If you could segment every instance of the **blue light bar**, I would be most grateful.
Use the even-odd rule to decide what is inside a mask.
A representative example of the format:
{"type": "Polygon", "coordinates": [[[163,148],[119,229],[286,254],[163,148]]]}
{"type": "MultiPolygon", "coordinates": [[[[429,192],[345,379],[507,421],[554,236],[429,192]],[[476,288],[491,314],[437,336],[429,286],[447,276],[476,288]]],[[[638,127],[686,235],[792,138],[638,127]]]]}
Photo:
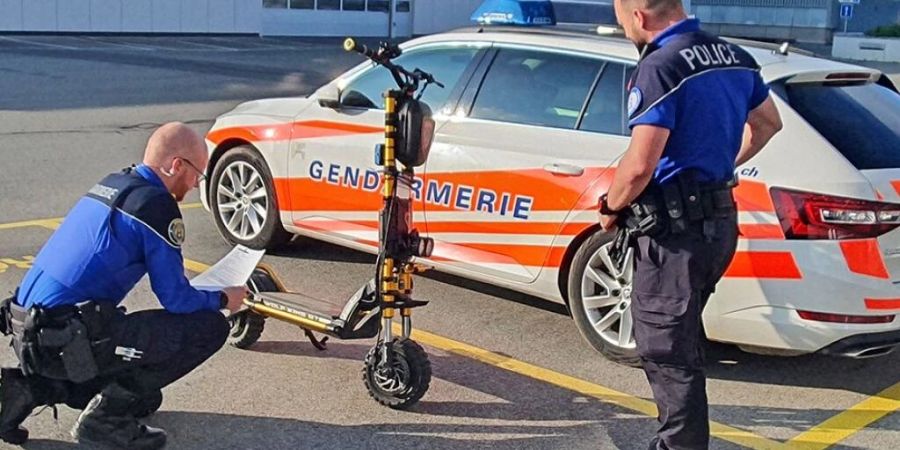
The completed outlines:
{"type": "Polygon", "coordinates": [[[471,15],[471,20],[481,25],[509,25],[534,26],[555,25],[556,21],[554,9],[551,1],[545,0],[487,0],[471,15]]]}

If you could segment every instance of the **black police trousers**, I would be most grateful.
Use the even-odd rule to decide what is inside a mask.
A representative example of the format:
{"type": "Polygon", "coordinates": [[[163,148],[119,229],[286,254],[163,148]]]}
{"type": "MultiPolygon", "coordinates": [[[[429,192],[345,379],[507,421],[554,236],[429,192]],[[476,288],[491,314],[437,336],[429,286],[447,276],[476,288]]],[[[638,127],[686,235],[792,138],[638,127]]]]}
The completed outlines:
{"type": "Polygon", "coordinates": [[[735,213],[730,218],[712,219],[715,232],[705,236],[702,223],[693,224],[683,233],[665,235],[659,238],[644,236],[637,238],[632,300],[633,329],[637,350],[659,411],[660,428],[649,448],[662,449],[706,449],[709,445],[708,405],[702,345],[702,329],[701,314],[706,302],[734,256],[738,232],[735,213]]]}
{"type": "Polygon", "coordinates": [[[109,341],[95,346],[94,355],[100,374],[90,381],[79,384],[69,383],[66,403],[75,408],[82,409],[94,395],[110,384],[115,383],[139,396],[151,395],[184,376],[200,365],[219,350],[225,342],[229,332],[228,320],[218,311],[204,311],[187,314],[176,314],[163,310],[145,310],[119,316],[106,325],[110,330],[109,341]]]}
{"type": "Polygon", "coordinates": [[[203,311],[187,314],[176,314],[163,310],[147,310],[128,314],[112,326],[112,349],[111,361],[105,369],[101,368],[101,378],[106,372],[123,387],[139,395],[157,391],[186,375],[209,358],[223,346],[229,333],[229,325],[224,315],[217,311],[203,311]]]}

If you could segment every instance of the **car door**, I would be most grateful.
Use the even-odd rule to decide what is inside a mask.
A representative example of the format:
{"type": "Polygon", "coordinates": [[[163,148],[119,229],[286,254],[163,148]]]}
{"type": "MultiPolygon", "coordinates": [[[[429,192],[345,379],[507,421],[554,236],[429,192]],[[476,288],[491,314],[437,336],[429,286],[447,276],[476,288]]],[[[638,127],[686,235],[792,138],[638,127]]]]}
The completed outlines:
{"type": "Polygon", "coordinates": [[[455,114],[438,132],[428,165],[423,187],[428,234],[436,240],[434,259],[485,275],[515,282],[532,282],[544,266],[559,266],[566,247],[574,236],[557,237],[563,230],[562,224],[583,193],[624,151],[627,145],[623,108],[625,64],[559,50],[517,47],[495,44],[490,63],[479,83],[471,81],[455,114]]]}
{"type": "MultiPolygon", "coordinates": [[[[374,162],[374,148],[384,140],[383,91],[397,87],[389,71],[381,67],[370,65],[334,82],[340,90],[340,106],[331,108],[316,103],[301,114],[294,123],[289,163],[291,176],[292,220],[295,226],[322,234],[338,236],[363,245],[374,246],[377,239],[377,213],[381,205],[380,189],[381,177],[374,162]]],[[[410,70],[420,68],[433,74],[445,87],[429,86],[421,99],[436,110],[446,102],[476,56],[488,44],[468,43],[442,43],[425,45],[407,50],[394,61],[410,70]]]]}

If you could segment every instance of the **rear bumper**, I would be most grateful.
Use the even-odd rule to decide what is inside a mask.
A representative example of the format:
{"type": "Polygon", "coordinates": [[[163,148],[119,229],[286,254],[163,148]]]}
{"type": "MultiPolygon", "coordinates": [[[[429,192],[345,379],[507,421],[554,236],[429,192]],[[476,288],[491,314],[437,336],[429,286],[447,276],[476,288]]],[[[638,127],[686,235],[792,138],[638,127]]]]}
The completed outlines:
{"type": "Polygon", "coordinates": [[[818,351],[818,353],[826,355],[850,357],[855,358],[865,358],[881,356],[888,354],[900,346],[900,330],[886,332],[862,334],[850,336],[837,341],[818,351]]]}

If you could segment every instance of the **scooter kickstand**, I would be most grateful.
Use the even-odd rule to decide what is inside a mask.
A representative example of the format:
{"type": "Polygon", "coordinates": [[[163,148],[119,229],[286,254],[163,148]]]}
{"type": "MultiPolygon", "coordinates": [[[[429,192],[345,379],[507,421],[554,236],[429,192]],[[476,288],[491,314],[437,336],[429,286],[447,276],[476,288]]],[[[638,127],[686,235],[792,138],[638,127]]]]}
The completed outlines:
{"type": "Polygon", "coordinates": [[[312,331],[305,329],[304,328],[304,332],[306,336],[310,341],[315,348],[321,351],[327,350],[326,343],[330,337],[326,336],[320,340],[314,335],[312,331]]]}

